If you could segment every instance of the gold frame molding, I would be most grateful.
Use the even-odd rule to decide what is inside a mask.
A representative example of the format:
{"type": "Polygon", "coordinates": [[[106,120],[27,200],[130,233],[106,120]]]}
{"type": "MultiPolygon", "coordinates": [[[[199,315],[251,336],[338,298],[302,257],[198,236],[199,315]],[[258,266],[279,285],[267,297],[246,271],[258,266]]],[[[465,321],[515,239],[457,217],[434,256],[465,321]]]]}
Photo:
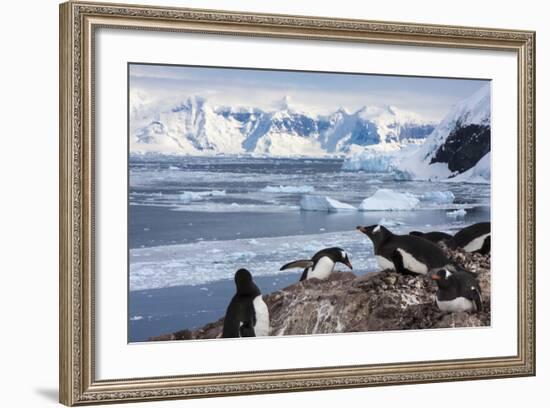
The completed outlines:
{"type": "Polygon", "coordinates": [[[60,4],[60,306],[60,403],[71,405],[281,392],[508,377],[535,375],[535,32],[527,31],[297,16],[242,13],[238,12],[78,2],[60,4]],[[517,53],[518,77],[518,347],[517,355],[488,358],[373,365],[330,367],[238,373],[128,379],[96,380],[94,366],[94,134],[93,51],[95,30],[101,27],[285,38],[316,39],[406,45],[416,45],[510,51],[517,53]]]}

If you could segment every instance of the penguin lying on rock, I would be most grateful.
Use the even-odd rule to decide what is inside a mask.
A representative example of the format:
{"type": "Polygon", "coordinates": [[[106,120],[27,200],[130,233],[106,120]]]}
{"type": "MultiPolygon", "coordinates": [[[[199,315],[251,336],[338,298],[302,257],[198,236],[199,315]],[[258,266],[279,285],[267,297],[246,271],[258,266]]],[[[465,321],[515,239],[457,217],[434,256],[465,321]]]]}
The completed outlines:
{"type": "Polygon", "coordinates": [[[462,248],[467,252],[476,252],[482,254],[486,254],[490,253],[491,230],[491,226],[490,222],[483,222],[479,223],[473,224],[464,228],[459,231],[449,240],[446,243],[451,249],[462,248]]]}
{"type": "Polygon", "coordinates": [[[315,278],[324,280],[327,279],[334,270],[335,264],[338,262],[342,263],[351,269],[353,269],[347,253],[342,248],[334,247],[326,248],[316,253],[311,259],[305,260],[297,260],[286,264],[281,267],[280,271],[293,268],[305,268],[299,281],[315,278]]]}
{"type": "Polygon", "coordinates": [[[269,336],[269,312],[267,306],[263,300],[259,289],[253,280],[251,273],[245,269],[240,269],[235,273],[236,292],[227,309],[223,325],[222,338],[269,336]]]}
{"type": "Polygon", "coordinates": [[[423,238],[412,235],[398,235],[394,234],[382,225],[373,225],[369,226],[359,226],[355,228],[366,235],[373,241],[374,253],[382,270],[389,269],[393,269],[400,273],[409,274],[416,274],[427,275],[442,268],[447,268],[451,270],[456,270],[457,268],[447,257],[441,248],[435,244],[423,238]]]}
{"type": "Polygon", "coordinates": [[[416,231],[412,231],[408,234],[420,237],[428,240],[435,243],[444,242],[448,240],[453,238],[453,236],[449,234],[442,232],[437,231],[427,232],[416,231]]]}
{"type": "Polygon", "coordinates": [[[468,271],[459,270],[452,272],[446,269],[441,269],[430,277],[437,283],[438,289],[436,296],[436,302],[439,309],[444,312],[468,312],[472,311],[481,312],[483,309],[481,291],[478,283],[474,275],[468,271]]]}

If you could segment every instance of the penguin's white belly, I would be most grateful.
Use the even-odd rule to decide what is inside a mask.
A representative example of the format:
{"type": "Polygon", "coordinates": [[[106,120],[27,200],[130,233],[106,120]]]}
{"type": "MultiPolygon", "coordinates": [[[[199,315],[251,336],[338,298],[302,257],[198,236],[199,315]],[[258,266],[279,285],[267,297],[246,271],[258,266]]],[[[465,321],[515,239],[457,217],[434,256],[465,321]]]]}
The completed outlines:
{"type": "Polygon", "coordinates": [[[480,250],[482,247],[486,238],[491,235],[488,233],[483,235],[482,235],[469,242],[463,249],[467,252],[472,252],[480,250]]]}
{"type": "Polygon", "coordinates": [[[436,299],[437,305],[441,311],[446,312],[465,312],[472,311],[476,309],[474,302],[467,299],[463,297],[458,297],[452,300],[442,301],[436,299]]]}
{"type": "Polygon", "coordinates": [[[254,326],[254,331],[256,336],[269,336],[269,313],[268,308],[263,299],[261,295],[258,295],[253,301],[253,306],[255,311],[256,319],[256,323],[254,326]]]}
{"type": "Polygon", "coordinates": [[[333,271],[335,264],[329,257],[322,257],[317,263],[314,268],[307,273],[307,279],[314,278],[321,279],[323,280],[328,278],[333,271]]]}
{"type": "Polygon", "coordinates": [[[393,262],[382,256],[378,255],[376,255],[376,258],[378,262],[381,269],[384,270],[388,269],[393,270],[395,270],[395,267],[393,262]]]}
{"type": "Polygon", "coordinates": [[[403,266],[408,270],[417,273],[424,274],[428,274],[428,266],[414,258],[411,254],[400,248],[396,250],[401,254],[403,261],[403,266]]]}

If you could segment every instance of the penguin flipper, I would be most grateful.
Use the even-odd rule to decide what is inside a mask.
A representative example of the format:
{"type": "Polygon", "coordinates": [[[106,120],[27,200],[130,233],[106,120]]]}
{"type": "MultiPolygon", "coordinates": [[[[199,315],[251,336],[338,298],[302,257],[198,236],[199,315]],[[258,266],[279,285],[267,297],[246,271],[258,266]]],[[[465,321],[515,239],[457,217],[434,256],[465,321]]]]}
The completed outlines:
{"type": "Polygon", "coordinates": [[[250,321],[243,324],[242,324],[240,328],[239,327],[240,337],[256,337],[255,334],[254,328],[251,322],[250,321]]]}
{"type": "Polygon", "coordinates": [[[299,280],[299,281],[303,281],[307,279],[307,274],[309,270],[309,268],[305,268],[303,272],[299,280]]]}
{"type": "Polygon", "coordinates": [[[400,274],[407,275],[417,275],[413,272],[412,272],[405,268],[402,254],[397,250],[396,250],[392,253],[391,257],[391,261],[393,262],[395,269],[396,272],[400,274]]]}
{"type": "Polygon", "coordinates": [[[222,338],[236,338],[240,337],[239,334],[239,321],[235,318],[239,312],[237,304],[234,297],[231,301],[227,308],[224,320],[222,332],[222,338]]]}
{"type": "Polygon", "coordinates": [[[281,272],[283,270],[294,268],[302,268],[306,269],[312,266],[313,266],[314,262],[311,260],[297,260],[292,262],[291,262],[284,265],[280,268],[281,272]]]}
{"type": "Polygon", "coordinates": [[[490,236],[486,237],[482,246],[477,252],[483,255],[486,255],[490,253],[491,243],[491,236],[489,235],[490,236]]]}

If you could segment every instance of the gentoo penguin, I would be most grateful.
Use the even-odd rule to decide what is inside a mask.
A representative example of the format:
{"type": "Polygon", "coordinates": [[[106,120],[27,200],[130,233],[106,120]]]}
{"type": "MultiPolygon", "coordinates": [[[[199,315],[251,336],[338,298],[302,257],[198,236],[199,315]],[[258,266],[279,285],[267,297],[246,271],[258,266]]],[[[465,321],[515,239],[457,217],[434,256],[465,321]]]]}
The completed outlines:
{"type": "Polygon", "coordinates": [[[455,271],[456,266],[448,259],[443,250],[433,243],[423,238],[412,235],[396,235],[381,225],[373,225],[365,227],[359,225],[357,229],[368,236],[373,243],[374,249],[374,253],[382,270],[389,269],[393,269],[400,273],[410,274],[410,273],[426,275],[430,274],[434,271],[445,267],[455,271]]]}
{"type": "Polygon", "coordinates": [[[351,269],[353,269],[347,253],[343,249],[336,247],[329,248],[326,248],[318,252],[309,260],[299,260],[288,263],[282,266],[279,270],[284,270],[292,268],[304,268],[300,281],[312,278],[323,279],[327,279],[334,269],[336,263],[339,262],[344,264],[351,269]]]}
{"type": "Polygon", "coordinates": [[[444,312],[465,312],[474,311],[481,312],[483,308],[482,303],[481,291],[478,283],[474,275],[467,271],[459,270],[453,272],[446,269],[442,269],[430,276],[438,284],[438,290],[436,294],[436,303],[440,310],[444,312]]]}
{"type": "Polygon", "coordinates": [[[412,231],[408,234],[415,236],[421,237],[435,243],[444,242],[452,238],[453,238],[453,236],[449,234],[442,232],[437,231],[427,232],[416,231],[412,231]]]}
{"type": "Polygon", "coordinates": [[[477,252],[482,254],[486,254],[490,253],[491,226],[490,222],[482,222],[480,223],[476,223],[462,229],[456,233],[452,239],[448,241],[448,245],[452,249],[459,247],[464,249],[467,252],[477,252]]]}
{"type": "Polygon", "coordinates": [[[225,338],[269,336],[269,312],[267,306],[263,300],[259,289],[254,282],[251,273],[245,269],[240,269],[235,273],[236,292],[227,309],[224,321],[222,337],[225,338]]]}

